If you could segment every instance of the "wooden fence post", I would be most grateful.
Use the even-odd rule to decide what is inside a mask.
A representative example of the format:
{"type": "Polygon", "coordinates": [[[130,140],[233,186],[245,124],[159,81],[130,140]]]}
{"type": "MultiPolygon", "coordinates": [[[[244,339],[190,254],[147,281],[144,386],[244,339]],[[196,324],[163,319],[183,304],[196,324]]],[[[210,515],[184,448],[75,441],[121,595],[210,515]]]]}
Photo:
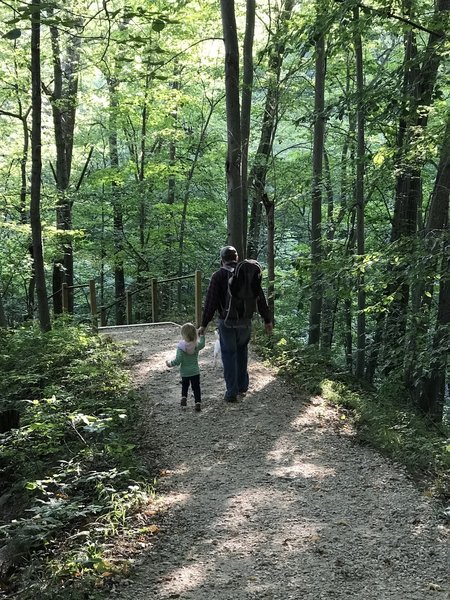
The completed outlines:
{"type": "Polygon", "coordinates": [[[67,314],[68,313],[69,301],[69,295],[68,284],[64,282],[65,283],[62,283],[61,291],[62,297],[62,310],[63,314],[67,314]]]}
{"type": "Polygon", "coordinates": [[[91,315],[92,328],[94,332],[97,332],[98,328],[97,304],[96,297],[96,291],[95,280],[89,280],[89,295],[91,315]]]}
{"type": "Polygon", "coordinates": [[[202,301],[201,278],[201,271],[197,270],[195,272],[195,312],[196,324],[199,328],[201,324],[202,310],[202,301]]]}
{"type": "Polygon", "coordinates": [[[152,278],[151,283],[151,291],[152,313],[152,322],[157,322],[158,314],[158,307],[157,286],[157,280],[156,278],[152,278]]]}
{"type": "Polygon", "coordinates": [[[133,321],[132,314],[132,296],[131,292],[127,291],[126,294],[126,324],[128,325],[132,324],[132,319],[133,321]]]}

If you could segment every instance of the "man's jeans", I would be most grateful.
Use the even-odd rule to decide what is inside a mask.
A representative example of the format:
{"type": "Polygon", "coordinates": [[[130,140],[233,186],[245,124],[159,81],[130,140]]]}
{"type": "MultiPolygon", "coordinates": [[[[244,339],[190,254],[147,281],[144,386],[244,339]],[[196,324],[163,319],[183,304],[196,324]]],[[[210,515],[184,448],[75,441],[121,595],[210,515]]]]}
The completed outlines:
{"type": "Polygon", "coordinates": [[[249,383],[249,378],[247,369],[248,361],[248,344],[250,340],[251,332],[251,324],[245,327],[235,328],[226,327],[223,320],[219,320],[219,330],[222,359],[224,370],[224,376],[226,387],[225,399],[235,399],[238,393],[242,393],[247,391],[249,383]]]}

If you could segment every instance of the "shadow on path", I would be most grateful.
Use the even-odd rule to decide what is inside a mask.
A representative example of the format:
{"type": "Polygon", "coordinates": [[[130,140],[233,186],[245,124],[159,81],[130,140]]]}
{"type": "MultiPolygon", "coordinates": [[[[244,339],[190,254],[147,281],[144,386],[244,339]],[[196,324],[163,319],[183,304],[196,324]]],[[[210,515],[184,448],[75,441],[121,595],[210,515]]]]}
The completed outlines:
{"type": "Polygon", "coordinates": [[[173,356],[178,338],[177,329],[155,329],[135,334],[138,344],[130,349],[135,353],[133,373],[142,394],[142,415],[147,427],[146,445],[157,445],[165,476],[158,481],[160,500],[166,509],[161,518],[161,529],[130,586],[118,589],[116,597],[133,600],[179,598],[198,600],[267,599],[315,600],[324,598],[374,600],[422,600],[433,596],[448,597],[449,547],[444,528],[436,518],[429,500],[419,494],[402,469],[369,449],[358,446],[352,438],[352,432],[340,423],[335,412],[319,398],[305,398],[253,358],[250,365],[251,389],[243,401],[234,405],[223,404],[223,384],[220,370],[212,367],[212,335],[201,355],[203,412],[194,414],[192,402],[186,411],[179,409],[179,373],[165,368],[164,361],[173,356]]]}

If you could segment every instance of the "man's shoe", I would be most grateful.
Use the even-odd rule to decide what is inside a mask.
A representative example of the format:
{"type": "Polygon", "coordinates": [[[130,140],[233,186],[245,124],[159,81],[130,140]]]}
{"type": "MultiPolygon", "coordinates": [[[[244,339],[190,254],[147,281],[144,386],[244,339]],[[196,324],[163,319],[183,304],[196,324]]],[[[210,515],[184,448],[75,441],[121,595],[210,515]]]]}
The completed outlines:
{"type": "Polygon", "coordinates": [[[196,412],[200,412],[201,410],[201,404],[200,402],[196,402],[195,405],[195,410],[196,412]]]}
{"type": "Polygon", "coordinates": [[[228,403],[233,403],[237,402],[237,396],[229,396],[225,395],[224,397],[224,401],[228,403]]]}
{"type": "Polygon", "coordinates": [[[187,405],[187,399],[186,397],[182,397],[181,399],[181,403],[180,404],[182,408],[185,408],[187,405]]]}

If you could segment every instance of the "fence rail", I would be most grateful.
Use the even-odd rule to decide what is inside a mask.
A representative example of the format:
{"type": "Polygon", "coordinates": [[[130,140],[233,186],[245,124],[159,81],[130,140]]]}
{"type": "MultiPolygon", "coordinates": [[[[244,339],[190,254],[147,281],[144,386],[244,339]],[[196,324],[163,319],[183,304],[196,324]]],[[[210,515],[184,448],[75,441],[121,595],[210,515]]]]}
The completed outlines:
{"type": "MultiPolygon", "coordinates": [[[[126,324],[129,325],[133,324],[133,303],[132,298],[134,294],[141,292],[149,288],[151,289],[151,308],[152,322],[155,323],[159,321],[158,285],[194,278],[195,322],[200,326],[202,308],[201,301],[202,294],[201,291],[201,272],[198,270],[193,274],[159,280],[153,277],[150,283],[135,290],[126,292],[125,298],[126,304],[126,324]]],[[[101,310],[101,326],[106,326],[105,312],[101,310]]],[[[113,305],[117,303],[116,300],[113,305]]]]}
{"type": "Polygon", "coordinates": [[[70,286],[65,282],[60,289],[47,299],[53,299],[57,294],[61,293],[62,308],[63,314],[69,314],[69,295],[70,291],[76,289],[89,288],[90,320],[94,331],[99,330],[99,320],[101,328],[107,327],[107,311],[120,302],[125,302],[125,325],[137,325],[133,323],[133,296],[149,288],[152,290],[150,295],[152,324],[159,322],[159,318],[158,285],[190,279],[194,279],[195,322],[200,326],[202,306],[201,301],[202,296],[201,287],[201,272],[197,270],[192,274],[186,275],[159,280],[153,277],[149,283],[131,291],[126,291],[125,296],[116,299],[108,305],[97,307],[96,286],[95,280],[91,280],[87,283],[70,286]]]}

